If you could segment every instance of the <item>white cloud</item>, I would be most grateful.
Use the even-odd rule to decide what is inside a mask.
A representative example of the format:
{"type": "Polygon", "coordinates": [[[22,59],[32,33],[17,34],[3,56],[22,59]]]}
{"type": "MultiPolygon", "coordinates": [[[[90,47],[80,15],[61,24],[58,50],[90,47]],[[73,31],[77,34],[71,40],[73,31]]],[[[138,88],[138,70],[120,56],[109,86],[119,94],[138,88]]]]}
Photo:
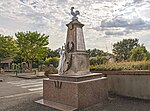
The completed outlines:
{"type": "Polygon", "coordinates": [[[118,35],[119,36],[127,34],[124,32],[126,31],[115,31],[117,32],[111,31],[106,31],[105,34],[108,35],[118,35]]]}
{"type": "Polygon", "coordinates": [[[104,28],[110,28],[117,27],[126,28],[126,30],[131,30],[129,29],[134,30],[147,30],[145,29],[150,30],[150,22],[145,21],[141,18],[138,18],[126,19],[122,17],[116,17],[110,20],[106,19],[107,20],[102,20],[101,23],[101,27],[104,28]]]}
{"type": "MultiPolygon", "coordinates": [[[[79,17],[80,22],[86,25],[84,27],[84,32],[86,44],[87,48],[98,48],[106,50],[106,45],[110,47],[110,44],[121,40],[124,38],[130,38],[130,37],[134,38],[138,35],[141,35],[140,39],[142,42],[142,35],[143,39],[148,37],[143,35],[143,31],[146,35],[150,28],[150,4],[149,0],[124,0],[120,1],[116,0],[0,0],[0,14],[1,12],[0,19],[0,33],[8,35],[9,34],[13,35],[19,31],[26,31],[30,30],[33,31],[37,31],[48,34],[50,36],[49,40],[50,44],[50,48],[55,49],[62,46],[65,41],[67,29],[66,24],[70,22],[71,18],[70,11],[70,7],[74,6],[75,8],[79,10],[81,14],[79,17]]],[[[143,40],[144,44],[148,44],[149,43],[143,40]]],[[[146,45],[147,46],[150,50],[150,45],[146,45]]]]}

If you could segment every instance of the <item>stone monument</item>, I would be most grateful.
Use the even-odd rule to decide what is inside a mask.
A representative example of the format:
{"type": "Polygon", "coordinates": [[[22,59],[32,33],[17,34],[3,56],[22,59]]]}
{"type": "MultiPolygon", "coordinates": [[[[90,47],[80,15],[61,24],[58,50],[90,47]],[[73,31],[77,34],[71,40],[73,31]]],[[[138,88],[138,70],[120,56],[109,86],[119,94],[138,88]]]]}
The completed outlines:
{"type": "Polygon", "coordinates": [[[73,15],[72,20],[69,24],[67,24],[68,29],[67,32],[67,36],[65,45],[60,52],[60,59],[58,68],[58,74],[48,75],[48,79],[43,80],[43,99],[36,102],[38,103],[61,110],[67,111],[71,111],[85,108],[98,103],[105,101],[107,98],[108,89],[107,86],[107,78],[102,75],[103,74],[97,73],[90,73],[89,68],[89,58],[87,53],[86,52],[83,31],[82,29],[84,25],[78,21],[78,19],[77,15],[80,15],[79,11],[74,11],[74,7],[72,7],[71,10],[71,14],[73,15]]]}
{"type": "Polygon", "coordinates": [[[74,7],[72,7],[71,10],[71,14],[73,15],[72,20],[69,24],[67,24],[68,29],[67,34],[67,35],[66,43],[64,51],[60,51],[64,53],[62,54],[64,56],[65,60],[64,59],[62,64],[62,55],[59,63],[59,68],[57,69],[63,69],[63,73],[62,71],[57,71],[62,73],[59,74],[68,75],[73,75],[86,74],[90,73],[89,70],[89,58],[87,53],[86,52],[85,44],[84,39],[83,31],[82,28],[84,25],[79,22],[78,19],[77,15],[79,15],[79,11],[73,11],[74,7]]]}

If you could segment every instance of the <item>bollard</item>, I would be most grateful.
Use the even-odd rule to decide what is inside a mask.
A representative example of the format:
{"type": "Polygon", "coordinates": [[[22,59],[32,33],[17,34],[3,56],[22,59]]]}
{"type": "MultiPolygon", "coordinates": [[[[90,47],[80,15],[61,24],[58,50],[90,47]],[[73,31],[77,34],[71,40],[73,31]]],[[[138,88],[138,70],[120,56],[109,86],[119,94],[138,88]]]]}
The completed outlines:
{"type": "Polygon", "coordinates": [[[18,76],[18,71],[16,69],[16,76],[18,76]]]}

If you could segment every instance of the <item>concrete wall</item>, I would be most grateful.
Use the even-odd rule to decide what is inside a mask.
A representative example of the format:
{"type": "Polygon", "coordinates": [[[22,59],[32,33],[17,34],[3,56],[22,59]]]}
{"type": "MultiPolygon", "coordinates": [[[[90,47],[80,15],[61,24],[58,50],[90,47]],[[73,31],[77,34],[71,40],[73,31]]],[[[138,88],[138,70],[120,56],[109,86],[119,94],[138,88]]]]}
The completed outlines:
{"type": "Polygon", "coordinates": [[[108,83],[109,91],[119,95],[127,96],[132,97],[143,99],[149,99],[150,101],[150,75],[134,75],[130,74],[128,75],[124,75],[118,74],[120,75],[114,75],[116,74],[110,75],[108,73],[107,78],[108,76],[108,83]]]}

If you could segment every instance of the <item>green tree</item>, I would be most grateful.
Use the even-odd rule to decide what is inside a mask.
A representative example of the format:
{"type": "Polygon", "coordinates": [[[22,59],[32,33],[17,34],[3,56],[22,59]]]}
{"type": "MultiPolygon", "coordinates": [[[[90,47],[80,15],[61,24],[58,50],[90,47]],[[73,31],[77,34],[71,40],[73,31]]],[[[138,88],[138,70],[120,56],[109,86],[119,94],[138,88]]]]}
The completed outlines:
{"type": "Polygon", "coordinates": [[[113,56],[113,55],[107,52],[105,52],[102,50],[100,50],[95,48],[93,49],[89,49],[86,51],[89,55],[90,59],[90,65],[98,65],[107,63],[110,58],[115,56],[113,56]]]}
{"type": "Polygon", "coordinates": [[[106,54],[102,51],[104,50],[100,50],[95,48],[93,49],[89,49],[86,51],[89,55],[89,57],[94,57],[104,55],[106,54]]]}
{"type": "Polygon", "coordinates": [[[138,41],[140,40],[137,39],[124,39],[121,41],[113,44],[113,52],[116,57],[116,59],[121,60],[128,60],[131,54],[131,50],[137,46],[138,45],[139,45],[138,41]]]}
{"type": "Polygon", "coordinates": [[[54,50],[49,49],[48,52],[47,57],[59,57],[59,53],[60,49],[61,48],[54,50]]]}
{"type": "Polygon", "coordinates": [[[0,59],[6,58],[9,57],[14,57],[15,53],[16,53],[16,49],[15,40],[14,41],[13,37],[9,36],[5,36],[0,34],[0,59]]]}
{"type": "Polygon", "coordinates": [[[98,65],[107,63],[108,61],[105,56],[101,56],[103,57],[90,57],[89,61],[90,59],[90,65],[98,65]]]}
{"type": "Polygon", "coordinates": [[[32,32],[28,31],[30,32],[19,32],[15,34],[15,35],[17,39],[16,41],[18,49],[19,49],[18,52],[18,56],[20,57],[17,57],[22,59],[22,61],[28,62],[31,68],[32,68],[32,62],[34,61],[38,61],[36,60],[41,59],[45,57],[46,57],[48,50],[48,48],[46,47],[48,44],[48,38],[49,36],[44,35],[46,34],[41,34],[37,32],[32,32]]]}
{"type": "Polygon", "coordinates": [[[57,67],[59,63],[59,58],[57,57],[50,57],[45,60],[46,65],[50,65],[51,64],[55,67],[57,67]]]}
{"type": "Polygon", "coordinates": [[[147,51],[145,46],[143,45],[140,46],[139,44],[137,47],[131,50],[131,53],[130,60],[134,61],[138,61],[147,60],[149,59],[149,52],[147,51]]]}

